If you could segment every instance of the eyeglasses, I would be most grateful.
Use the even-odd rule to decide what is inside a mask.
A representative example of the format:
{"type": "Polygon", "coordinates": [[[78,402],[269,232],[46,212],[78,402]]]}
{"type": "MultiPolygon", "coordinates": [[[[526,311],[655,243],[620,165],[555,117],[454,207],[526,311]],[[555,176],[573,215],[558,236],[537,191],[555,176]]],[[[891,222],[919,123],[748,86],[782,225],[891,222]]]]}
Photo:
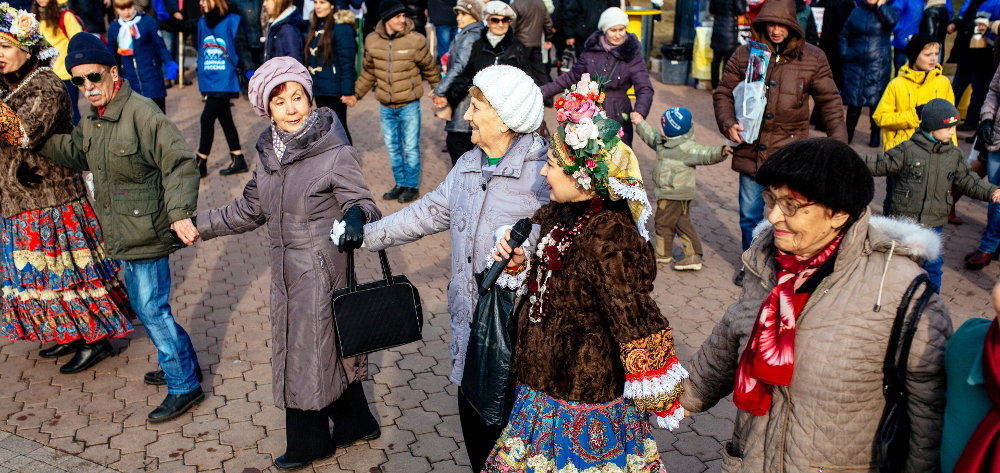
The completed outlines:
{"type": "Polygon", "coordinates": [[[493,17],[489,18],[490,23],[495,24],[506,24],[510,23],[510,19],[505,17],[502,18],[498,17],[493,17]]]}
{"type": "Polygon", "coordinates": [[[86,73],[84,77],[78,76],[73,76],[70,80],[72,84],[78,87],[84,86],[85,80],[90,82],[94,84],[100,83],[103,78],[103,72],[93,72],[91,73],[86,73]]]}
{"type": "Polygon", "coordinates": [[[800,203],[791,198],[787,197],[778,198],[770,189],[764,189],[761,193],[765,206],[770,209],[777,205],[783,214],[787,217],[791,217],[795,215],[799,209],[818,204],[817,202],[800,203]]]}

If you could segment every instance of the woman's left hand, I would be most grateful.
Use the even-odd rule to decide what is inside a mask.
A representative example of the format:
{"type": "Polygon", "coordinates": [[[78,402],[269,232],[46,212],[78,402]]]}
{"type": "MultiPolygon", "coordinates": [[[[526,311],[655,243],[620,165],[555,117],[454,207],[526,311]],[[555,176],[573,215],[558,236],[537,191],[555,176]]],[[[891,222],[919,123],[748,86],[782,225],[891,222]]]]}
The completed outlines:
{"type": "Polygon", "coordinates": [[[1000,203],[1000,189],[997,189],[992,193],[991,197],[991,201],[994,203],[1000,203]]]}
{"type": "MultiPolygon", "coordinates": [[[[512,250],[509,244],[511,230],[507,229],[503,238],[499,239],[497,245],[497,252],[493,254],[493,259],[496,261],[501,261],[511,255],[512,250]]],[[[515,268],[521,266],[526,259],[523,247],[518,247],[513,249],[513,255],[507,265],[508,268],[515,268]]]]}
{"type": "Polygon", "coordinates": [[[633,124],[637,124],[645,119],[644,118],[643,116],[637,112],[634,111],[630,113],[630,119],[633,124]]]}

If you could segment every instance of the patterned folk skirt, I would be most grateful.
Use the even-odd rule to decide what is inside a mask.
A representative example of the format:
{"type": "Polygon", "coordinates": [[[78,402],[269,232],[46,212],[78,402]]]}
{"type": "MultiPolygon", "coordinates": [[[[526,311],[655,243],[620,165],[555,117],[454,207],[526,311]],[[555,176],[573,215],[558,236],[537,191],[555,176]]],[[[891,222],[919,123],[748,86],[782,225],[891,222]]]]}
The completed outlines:
{"type": "Polygon", "coordinates": [[[636,473],[641,472],[666,473],[659,455],[656,443],[651,434],[651,427],[646,418],[647,414],[634,406],[630,400],[623,398],[604,404],[590,404],[559,400],[523,384],[517,386],[515,405],[508,424],[487,461],[483,471],[490,473],[526,472],[549,473],[636,473]]]}
{"type": "Polygon", "coordinates": [[[111,339],[122,337],[133,329],[129,319],[134,315],[123,286],[116,276],[121,264],[105,254],[101,227],[89,201],[84,197],[63,205],[28,211],[0,220],[0,264],[2,268],[2,309],[0,313],[0,334],[11,340],[35,340],[43,343],[53,341],[64,343],[80,339],[88,343],[106,338],[111,339]]]}

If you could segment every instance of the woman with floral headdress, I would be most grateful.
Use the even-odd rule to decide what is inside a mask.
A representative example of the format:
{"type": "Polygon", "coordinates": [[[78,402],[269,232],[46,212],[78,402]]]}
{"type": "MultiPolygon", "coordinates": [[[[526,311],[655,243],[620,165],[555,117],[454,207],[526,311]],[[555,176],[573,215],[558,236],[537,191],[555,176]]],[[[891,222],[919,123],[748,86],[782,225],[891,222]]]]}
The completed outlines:
{"type": "MultiPolygon", "coordinates": [[[[674,429],[684,415],[678,399],[682,391],[680,381],[688,375],[675,356],[671,329],[650,295],[657,268],[645,224],[651,212],[634,152],[621,141],[621,126],[601,109],[604,95],[585,72],[580,82],[555,101],[559,126],[551,139],[548,159],[541,172],[551,187],[551,203],[540,207],[531,220],[541,227],[542,238],[528,260],[522,247],[516,248],[506,271],[505,284],[527,286],[528,298],[520,313],[513,371],[519,381],[512,415],[483,470],[489,472],[530,471],[664,471],[646,414],[654,412],[659,426],[674,429]]],[[[511,253],[508,234],[497,243],[497,261],[511,253]]]]}
{"type": "Polygon", "coordinates": [[[0,170],[0,267],[2,271],[3,304],[0,313],[0,333],[11,340],[36,340],[43,343],[54,341],[57,345],[39,352],[40,357],[54,358],[76,352],[75,356],[59,370],[66,375],[89,368],[112,353],[112,347],[108,340],[123,336],[133,329],[128,319],[132,312],[123,288],[115,278],[119,265],[105,254],[100,224],[86,196],[84,182],[79,172],[56,164],[34,153],[53,134],[69,134],[72,130],[70,101],[65,85],[48,65],[58,52],[43,39],[35,15],[0,4],[0,170]]]}

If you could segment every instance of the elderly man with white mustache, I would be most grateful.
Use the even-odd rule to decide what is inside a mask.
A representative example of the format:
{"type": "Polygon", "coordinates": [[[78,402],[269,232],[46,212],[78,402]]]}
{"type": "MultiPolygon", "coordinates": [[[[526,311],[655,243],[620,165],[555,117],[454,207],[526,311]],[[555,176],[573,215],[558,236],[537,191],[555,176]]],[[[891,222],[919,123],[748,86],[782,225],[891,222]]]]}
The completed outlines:
{"type": "Polygon", "coordinates": [[[151,423],[163,422],[179,416],[204,399],[197,356],[188,334],[173,318],[169,303],[171,281],[167,257],[179,248],[194,243],[198,234],[191,220],[196,211],[199,180],[193,154],[177,128],[152,100],[133,92],[128,82],[121,77],[114,58],[96,36],[81,34],[70,39],[65,64],[72,76],[71,81],[91,103],[90,111],[69,134],[55,134],[45,144],[38,153],[54,162],[70,168],[93,172],[95,209],[104,230],[105,247],[111,257],[121,261],[127,291],[131,304],[157,349],[160,370],[145,374],[146,384],[168,386],[168,394],[162,404],[148,415],[151,423]]]}

